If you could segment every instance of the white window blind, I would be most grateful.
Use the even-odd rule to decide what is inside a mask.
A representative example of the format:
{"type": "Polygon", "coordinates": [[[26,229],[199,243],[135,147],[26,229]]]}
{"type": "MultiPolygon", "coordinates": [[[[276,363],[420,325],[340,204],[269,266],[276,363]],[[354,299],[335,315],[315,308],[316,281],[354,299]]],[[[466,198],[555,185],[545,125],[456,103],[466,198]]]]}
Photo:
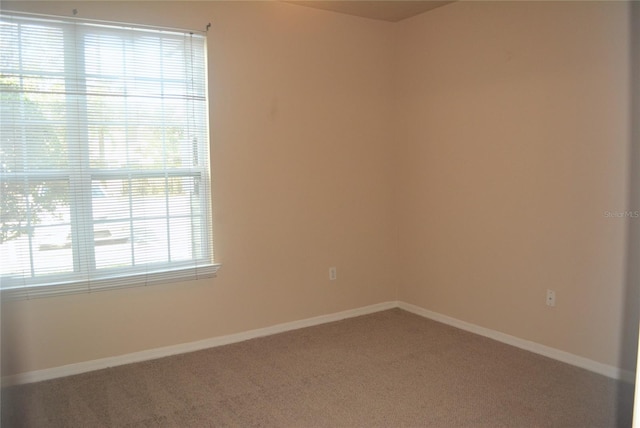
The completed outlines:
{"type": "Polygon", "coordinates": [[[104,23],[56,20],[30,16],[0,15],[0,283],[4,297],[25,297],[119,287],[213,276],[219,266],[213,262],[207,107],[205,36],[188,32],[136,28],[104,23]]]}

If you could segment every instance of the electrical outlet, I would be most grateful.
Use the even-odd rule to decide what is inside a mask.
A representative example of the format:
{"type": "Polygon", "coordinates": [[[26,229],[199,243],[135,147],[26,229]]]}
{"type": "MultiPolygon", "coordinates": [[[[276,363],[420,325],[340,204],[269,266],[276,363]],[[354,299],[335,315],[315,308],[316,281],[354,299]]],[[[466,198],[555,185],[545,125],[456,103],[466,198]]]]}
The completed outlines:
{"type": "Polygon", "coordinates": [[[329,280],[331,280],[332,281],[337,279],[337,271],[336,267],[330,267],[329,270],[329,280]]]}
{"type": "Polygon", "coordinates": [[[556,306],[556,294],[554,290],[552,290],[548,289],[546,295],[546,305],[552,307],[556,306]]]}

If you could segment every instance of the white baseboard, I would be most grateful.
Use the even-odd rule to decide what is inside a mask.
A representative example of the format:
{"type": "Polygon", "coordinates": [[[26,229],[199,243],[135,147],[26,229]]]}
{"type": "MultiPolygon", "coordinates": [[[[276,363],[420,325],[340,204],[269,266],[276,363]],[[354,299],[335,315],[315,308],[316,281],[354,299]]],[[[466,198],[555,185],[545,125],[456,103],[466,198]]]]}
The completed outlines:
{"type": "Polygon", "coordinates": [[[445,324],[513,346],[569,364],[615,379],[630,383],[635,383],[635,373],[592,360],[550,347],[533,342],[463,321],[404,302],[398,302],[398,307],[407,311],[441,323],[445,324]]]}
{"type": "Polygon", "coordinates": [[[2,386],[31,383],[93,371],[121,365],[145,361],[239,342],[251,339],[341,320],[395,308],[399,308],[415,314],[513,346],[616,379],[631,383],[635,382],[635,374],[629,371],[601,363],[563,351],[466,322],[401,301],[392,301],[320,316],[271,326],[239,333],[182,344],[158,348],[127,354],[12,375],[1,378],[2,386]]]}
{"type": "Polygon", "coordinates": [[[58,378],[133,363],[211,348],[284,332],[327,323],[395,308],[398,306],[397,302],[391,301],[382,303],[320,316],[271,326],[254,330],[187,343],[158,348],[117,356],[104,358],[7,376],[1,379],[2,387],[36,382],[58,378]]]}

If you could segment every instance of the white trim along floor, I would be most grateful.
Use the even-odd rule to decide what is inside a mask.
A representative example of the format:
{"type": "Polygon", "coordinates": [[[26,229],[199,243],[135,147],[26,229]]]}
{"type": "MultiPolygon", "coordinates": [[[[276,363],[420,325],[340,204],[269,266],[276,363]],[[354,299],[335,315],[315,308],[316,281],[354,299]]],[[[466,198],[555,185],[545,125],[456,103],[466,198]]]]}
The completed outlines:
{"type": "Polygon", "coordinates": [[[486,337],[538,354],[594,372],[611,378],[633,383],[635,379],[634,373],[553,348],[466,322],[400,301],[391,301],[368,306],[281,324],[234,334],[127,354],[12,375],[2,378],[2,386],[31,383],[127,364],[160,358],[239,342],[255,338],[341,320],[395,308],[399,308],[426,318],[486,337]]]}

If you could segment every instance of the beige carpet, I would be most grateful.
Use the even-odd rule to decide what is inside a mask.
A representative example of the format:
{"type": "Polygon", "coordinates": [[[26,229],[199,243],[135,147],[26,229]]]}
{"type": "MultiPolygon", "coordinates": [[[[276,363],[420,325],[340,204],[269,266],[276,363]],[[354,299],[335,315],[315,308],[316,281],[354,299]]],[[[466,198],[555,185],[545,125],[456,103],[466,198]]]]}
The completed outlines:
{"type": "Polygon", "coordinates": [[[238,426],[297,427],[597,427],[631,426],[632,386],[425,319],[398,309],[193,353],[98,371],[66,378],[9,388],[2,394],[2,427],[125,427],[129,426],[206,427],[238,426]]]}

